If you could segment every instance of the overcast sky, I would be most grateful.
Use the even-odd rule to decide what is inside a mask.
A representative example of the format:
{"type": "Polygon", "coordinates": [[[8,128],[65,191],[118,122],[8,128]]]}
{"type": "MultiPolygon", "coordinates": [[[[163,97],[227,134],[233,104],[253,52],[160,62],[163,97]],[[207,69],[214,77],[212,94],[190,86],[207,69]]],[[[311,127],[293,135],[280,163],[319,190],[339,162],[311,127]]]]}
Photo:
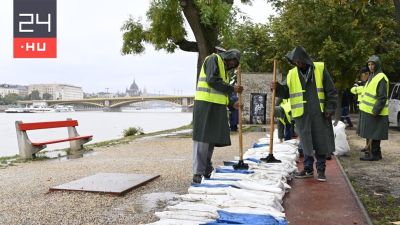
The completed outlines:
{"type": "MultiPolygon", "coordinates": [[[[145,13],[148,9],[150,0],[57,0],[57,42],[58,46],[56,59],[13,59],[13,0],[0,0],[0,83],[17,84],[25,85],[37,83],[66,83],[81,86],[85,92],[96,92],[108,90],[110,92],[124,91],[135,79],[140,88],[146,87],[147,92],[169,94],[177,93],[188,94],[194,94],[197,54],[184,52],[179,50],[172,54],[168,54],[163,51],[155,51],[151,46],[147,46],[144,54],[121,56],[120,51],[122,44],[122,33],[119,29],[131,14],[134,18],[141,18],[145,21],[145,13]]],[[[256,22],[266,22],[269,15],[273,13],[271,7],[263,0],[255,0],[252,6],[246,6],[236,3],[241,9],[256,22]]]]}

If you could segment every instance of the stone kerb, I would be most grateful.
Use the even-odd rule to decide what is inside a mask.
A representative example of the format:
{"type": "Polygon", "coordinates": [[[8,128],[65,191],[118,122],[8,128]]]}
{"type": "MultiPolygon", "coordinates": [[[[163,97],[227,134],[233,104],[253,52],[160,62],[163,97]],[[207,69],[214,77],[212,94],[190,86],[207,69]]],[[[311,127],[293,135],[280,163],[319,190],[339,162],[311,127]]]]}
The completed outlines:
{"type": "MultiPolygon", "coordinates": [[[[243,96],[244,108],[243,113],[244,123],[250,123],[250,115],[251,97],[251,93],[260,93],[267,94],[266,109],[266,122],[269,123],[269,119],[271,104],[271,99],[272,93],[270,90],[270,84],[273,77],[272,73],[242,73],[242,84],[244,88],[243,96]]],[[[280,76],[276,79],[280,80],[280,76]]]]}

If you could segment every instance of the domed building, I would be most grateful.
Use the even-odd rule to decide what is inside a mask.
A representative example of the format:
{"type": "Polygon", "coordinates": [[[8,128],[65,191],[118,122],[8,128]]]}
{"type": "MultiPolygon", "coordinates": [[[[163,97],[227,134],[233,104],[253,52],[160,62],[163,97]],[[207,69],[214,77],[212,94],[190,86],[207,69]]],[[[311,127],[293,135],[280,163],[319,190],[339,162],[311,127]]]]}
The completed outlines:
{"type": "Polygon", "coordinates": [[[140,96],[142,94],[138,86],[135,81],[134,79],[133,82],[128,90],[127,88],[126,91],[126,96],[140,96]]]}

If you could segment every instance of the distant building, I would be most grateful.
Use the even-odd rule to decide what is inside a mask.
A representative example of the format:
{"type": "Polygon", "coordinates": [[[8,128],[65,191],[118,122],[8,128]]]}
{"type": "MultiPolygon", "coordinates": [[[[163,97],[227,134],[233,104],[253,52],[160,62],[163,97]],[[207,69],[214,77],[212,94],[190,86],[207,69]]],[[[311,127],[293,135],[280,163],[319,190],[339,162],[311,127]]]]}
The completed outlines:
{"type": "Polygon", "coordinates": [[[126,91],[126,96],[141,96],[142,93],[139,88],[134,79],[133,82],[128,90],[127,88],[126,91]]]}
{"type": "Polygon", "coordinates": [[[9,94],[16,94],[23,97],[27,96],[28,92],[28,90],[27,86],[18,85],[4,84],[0,84],[0,96],[4,97],[5,96],[9,94]]]}
{"type": "Polygon", "coordinates": [[[47,93],[51,95],[52,96],[52,100],[66,100],[79,99],[83,99],[84,94],[82,88],[77,86],[66,84],[30,84],[28,88],[28,93],[31,94],[33,90],[34,91],[38,91],[41,98],[43,98],[43,94],[47,93]]]}

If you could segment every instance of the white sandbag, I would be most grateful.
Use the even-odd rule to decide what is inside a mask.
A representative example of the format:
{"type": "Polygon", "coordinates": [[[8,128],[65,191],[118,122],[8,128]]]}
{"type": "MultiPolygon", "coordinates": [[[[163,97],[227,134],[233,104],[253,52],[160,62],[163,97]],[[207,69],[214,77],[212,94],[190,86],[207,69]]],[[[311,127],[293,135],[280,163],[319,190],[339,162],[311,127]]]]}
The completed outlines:
{"type": "Polygon", "coordinates": [[[185,195],[178,196],[177,199],[179,199],[183,201],[194,202],[209,202],[224,201],[231,200],[232,198],[231,196],[225,195],[212,195],[194,194],[183,194],[185,195]]]}
{"type": "Polygon", "coordinates": [[[186,220],[168,219],[162,219],[153,223],[147,225],[198,225],[200,223],[206,223],[215,220],[210,219],[210,220],[199,221],[191,220],[186,220]]]}
{"type": "Polygon", "coordinates": [[[279,198],[274,194],[268,192],[256,191],[247,190],[230,188],[228,189],[227,190],[227,194],[237,200],[241,200],[265,205],[270,206],[281,212],[283,211],[283,207],[281,205],[282,198],[279,198]]]}
{"type": "Polygon", "coordinates": [[[202,221],[206,221],[211,219],[215,219],[218,217],[217,213],[204,212],[185,210],[180,210],[178,211],[169,211],[155,212],[155,215],[161,219],[172,219],[183,220],[202,221]]]}
{"type": "Polygon", "coordinates": [[[207,212],[211,212],[216,213],[220,208],[210,204],[203,203],[197,202],[198,203],[188,202],[181,202],[177,204],[172,206],[168,206],[167,205],[166,210],[171,211],[188,210],[192,211],[207,212]]]}
{"type": "Polygon", "coordinates": [[[335,138],[335,150],[334,154],[337,155],[345,155],[349,152],[350,148],[350,147],[347,141],[345,130],[346,125],[343,122],[339,121],[337,125],[333,127],[335,138]]]}
{"type": "Polygon", "coordinates": [[[200,187],[196,187],[190,186],[188,190],[188,193],[191,194],[196,194],[213,195],[225,195],[226,193],[225,188],[214,188],[200,187]]]}

